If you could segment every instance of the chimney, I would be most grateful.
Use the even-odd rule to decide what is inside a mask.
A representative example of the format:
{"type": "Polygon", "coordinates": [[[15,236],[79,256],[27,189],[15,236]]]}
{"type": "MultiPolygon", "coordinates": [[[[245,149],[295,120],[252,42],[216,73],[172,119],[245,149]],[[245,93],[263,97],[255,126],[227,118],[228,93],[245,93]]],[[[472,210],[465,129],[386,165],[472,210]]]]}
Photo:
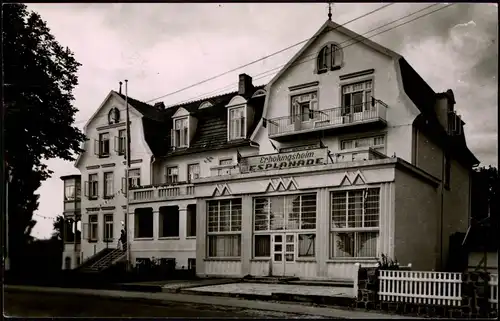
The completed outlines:
{"type": "Polygon", "coordinates": [[[443,128],[448,131],[453,116],[450,114],[454,113],[455,98],[454,98],[453,90],[449,89],[445,92],[436,94],[435,112],[438,119],[443,128]]]}
{"type": "Polygon", "coordinates": [[[163,102],[156,102],[154,105],[154,107],[158,109],[159,110],[163,110],[161,111],[165,110],[165,106],[163,102]]]}
{"type": "Polygon", "coordinates": [[[122,94],[122,83],[120,80],[119,85],[119,94],[122,94]]]}
{"type": "Polygon", "coordinates": [[[252,94],[253,92],[254,87],[252,83],[252,77],[246,74],[241,74],[240,73],[239,78],[238,95],[244,96],[248,96],[252,94]]]}

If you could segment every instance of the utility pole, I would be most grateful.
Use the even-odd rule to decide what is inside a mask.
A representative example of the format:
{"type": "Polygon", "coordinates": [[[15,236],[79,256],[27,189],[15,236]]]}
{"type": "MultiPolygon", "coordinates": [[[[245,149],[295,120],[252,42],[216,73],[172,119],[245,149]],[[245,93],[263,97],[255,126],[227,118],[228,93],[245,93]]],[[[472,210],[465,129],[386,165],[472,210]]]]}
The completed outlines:
{"type": "Polygon", "coordinates": [[[126,114],[126,159],[126,173],[125,177],[126,177],[125,187],[126,207],[125,221],[126,241],[127,269],[130,269],[131,265],[130,258],[130,249],[129,222],[129,171],[131,162],[130,133],[130,121],[129,117],[128,94],[128,81],[126,78],[125,83],[125,92],[126,114]]]}

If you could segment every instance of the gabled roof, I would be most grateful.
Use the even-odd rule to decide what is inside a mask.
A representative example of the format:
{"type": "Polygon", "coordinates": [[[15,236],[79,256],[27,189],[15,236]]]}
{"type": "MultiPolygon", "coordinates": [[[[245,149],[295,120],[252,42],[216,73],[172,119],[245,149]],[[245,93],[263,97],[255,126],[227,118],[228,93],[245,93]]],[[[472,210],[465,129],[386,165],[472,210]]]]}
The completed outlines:
{"type": "Polygon", "coordinates": [[[355,39],[357,42],[362,43],[375,50],[394,59],[398,59],[402,56],[393,51],[372,41],[367,38],[352,31],[328,19],[313,36],[308,41],[289,61],[271,80],[266,87],[270,87],[296,60],[300,58],[300,57],[311,45],[314,42],[322,35],[330,31],[335,30],[335,32],[341,33],[345,35],[351,39],[355,39]]]}

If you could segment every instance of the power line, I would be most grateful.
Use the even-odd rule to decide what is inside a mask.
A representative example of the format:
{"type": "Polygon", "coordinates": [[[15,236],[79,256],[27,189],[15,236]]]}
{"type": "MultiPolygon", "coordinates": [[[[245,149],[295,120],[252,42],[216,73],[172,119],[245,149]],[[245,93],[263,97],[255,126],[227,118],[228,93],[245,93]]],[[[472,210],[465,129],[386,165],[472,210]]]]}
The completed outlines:
{"type": "MultiPolygon", "coordinates": [[[[145,102],[147,103],[178,93],[191,88],[223,76],[227,74],[243,68],[261,61],[290,49],[310,40],[318,37],[322,34],[319,35],[312,37],[280,50],[271,54],[258,59],[251,62],[222,73],[191,85],[175,91],[147,101],[145,102]]],[[[378,8],[360,16],[353,19],[335,28],[335,29],[348,24],[355,21],[372,14],[378,11],[388,7],[395,3],[391,3],[378,8]]]]}
{"type": "MultiPolygon", "coordinates": [[[[362,34],[356,36],[340,43],[340,45],[364,36],[372,32],[380,29],[386,26],[394,23],[416,14],[432,7],[439,5],[440,4],[433,4],[397,19],[376,28],[370,30],[362,34]]],[[[433,13],[444,9],[454,5],[455,4],[450,4],[432,11],[400,24],[370,36],[364,37],[368,39],[378,35],[392,30],[396,28],[424,17],[433,13]]],[[[286,65],[286,63],[256,75],[254,77],[279,69],[286,65]]],[[[307,59],[302,61],[298,61],[289,65],[291,67],[313,60],[317,58],[315,57],[311,59],[307,59]]],[[[340,48],[343,49],[355,44],[363,41],[365,39],[361,39],[340,48]]],[[[320,52],[318,51],[304,56],[305,57],[314,56],[320,52]]],[[[213,92],[218,91],[231,85],[227,85],[219,89],[214,90],[213,92]]],[[[182,103],[190,101],[194,98],[189,99],[182,102],[182,103]]],[[[180,102],[171,106],[175,106],[181,104],[180,102]]],[[[199,95],[198,97],[206,95],[210,93],[205,93],[207,94],[199,95]]],[[[75,122],[76,123],[87,121],[85,120],[75,122]]],[[[106,117],[106,115],[98,116],[99,117],[106,117]]],[[[122,111],[126,109],[119,109],[122,111]]]]}

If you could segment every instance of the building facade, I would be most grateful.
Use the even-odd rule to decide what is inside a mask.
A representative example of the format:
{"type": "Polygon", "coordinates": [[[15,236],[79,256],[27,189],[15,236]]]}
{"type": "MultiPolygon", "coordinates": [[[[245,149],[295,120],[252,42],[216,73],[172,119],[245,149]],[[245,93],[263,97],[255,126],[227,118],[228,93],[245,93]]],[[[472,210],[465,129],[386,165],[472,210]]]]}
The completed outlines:
{"type": "Polygon", "coordinates": [[[64,224],[62,230],[62,238],[64,243],[63,256],[63,264],[62,269],[69,270],[79,266],[82,262],[81,241],[81,175],[68,175],[60,177],[64,184],[63,207],[63,218],[64,224]]]}
{"type": "MultiPolygon", "coordinates": [[[[400,55],[328,20],[309,41],[266,86],[255,86],[248,74],[239,75],[239,91],[166,108],[151,106],[132,99],[131,105],[142,107],[132,118],[132,160],[140,170],[140,181],[130,181],[128,218],[123,216],[124,195],[113,199],[114,222],[124,218],[127,222],[131,263],[157,258],[175,260],[177,269],[195,268],[198,276],[296,276],[304,278],[351,278],[353,264],[374,265],[383,254],[421,270],[443,269],[446,264],[450,234],[467,230],[470,208],[470,184],[472,167],[479,162],[466,146],[463,130],[464,123],[454,110],[455,101],[451,89],[444,93],[435,93],[400,55]],[[356,38],[356,42],[348,46],[340,45],[356,38]]],[[[77,162],[86,191],[94,189],[90,175],[96,175],[101,182],[108,167],[123,174],[122,157],[111,155],[103,159],[92,154],[87,146],[85,156],[77,162]]],[[[93,210],[97,216],[96,234],[100,240],[106,210],[82,196],[82,221],[88,220],[93,210]]],[[[85,133],[93,137],[115,128],[120,124],[104,124],[91,120],[85,133]]],[[[99,112],[103,122],[113,106],[124,103],[121,95],[111,92],[114,103],[105,102],[99,112]]],[[[91,255],[92,249],[83,239],[82,246],[91,255]]]]}

